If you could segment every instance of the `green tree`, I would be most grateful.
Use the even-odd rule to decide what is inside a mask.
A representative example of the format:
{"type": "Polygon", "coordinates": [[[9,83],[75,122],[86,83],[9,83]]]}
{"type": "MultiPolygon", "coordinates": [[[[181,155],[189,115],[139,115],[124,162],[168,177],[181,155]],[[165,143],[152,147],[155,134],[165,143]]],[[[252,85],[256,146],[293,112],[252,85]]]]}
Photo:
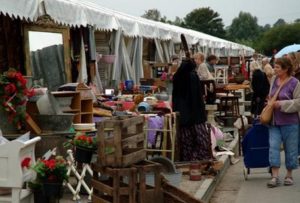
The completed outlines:
{"type": "Polygon", "coordinates": [[[177,26],[184,27],[185,27],[185,24],[183,19],[177,16],[176,16],[175,20],[171,23],[175,25],[177,26]]]}
{"type": "Polygon", "coordinates": [[[143,17],[151,20],[163,22],[164,23],[172,24],[174,23],[170,20],[168,20],[166,16],[162,16],[159,10],[155,9],[150,9],[146,11],[145,14],[144,14],[140,17],[143,17]]]}
{"type": "Polygon", "coordinates": [[[215,36],[223,38],[225,37],[225,34],[224,25],[222,21],[222,18],[220,18],[218,13],[208,7],[206,8],[201,8],[195,9],[189,13],[188,13],[184,19],[185,23],[185,27],[191,29],[215,36]]]}
{"type": "Polygon", "coordinates": [[[270,28],[271,30],[271,25],[270,24],[266,24],[266,25],[262,27],[262,32],[265,32],[269,30],[270,28]]]}
{"type": "Polygon", "coordinates": [[[228,27],[227,32],[228,38],[229,38],[234,41],[238,42],[245,41],[252,42],[258,37],[261,32],[261,29],[257,22],[257,17],[253,16],[249,13],[245,12],[240,12],[238,17],[234,18],[232,21],[231,25],[228,27]]]}
{"type": "Polygon", "coordinates": [[[142,16],[142,17],[152,20],[157,21],[161,21],[162,17],[161,19],[161,14],[159,10],[155,9],[150,9],[146,11],[145,12],[142,16]]]}
{"type": "Polygon", "coordinates": [[[300,23],[295,23],[291,24],[287,24],[274,27],[264,33],[256,43],[254,48],[258,49],[256,50],[261,50],[264,54],[268,55],[272,55],[272,50],[275,49],[279,50],[286,46],[294,43],[299,44],[300,42],[300,34],[299,36],[300,30],[300,23]]]}
{"type": "Polygon", "coordinates": [[[286,24],[285,20],[281,18],[279,19],[274,23],[273,27],[284,25],[286,24]]]}

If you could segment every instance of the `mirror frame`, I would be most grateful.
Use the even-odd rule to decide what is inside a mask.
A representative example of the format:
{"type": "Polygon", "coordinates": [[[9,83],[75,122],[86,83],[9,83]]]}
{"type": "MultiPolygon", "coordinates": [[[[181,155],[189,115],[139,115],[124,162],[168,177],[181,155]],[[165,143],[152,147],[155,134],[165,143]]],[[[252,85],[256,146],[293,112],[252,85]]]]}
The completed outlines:
{"type": "Polygon", "coordinates": [[[71,82],[72,81],[71,70],[70,49],[70,44],[69,46],[70,38],[70,32],[68,27],[60,26],[54,26],[56,27],[50,26],[35,25],[29,24],[25,24],[24,27],[24,45],[25,61],[26,75],[28,76],[32,76],[32,71],[30,62],[30,58],[29,37],[29,31],[45,32],[60,33],[63,35],[64,56],[64,60],[66,76],[66,80],[67,82],[71,82]]]}

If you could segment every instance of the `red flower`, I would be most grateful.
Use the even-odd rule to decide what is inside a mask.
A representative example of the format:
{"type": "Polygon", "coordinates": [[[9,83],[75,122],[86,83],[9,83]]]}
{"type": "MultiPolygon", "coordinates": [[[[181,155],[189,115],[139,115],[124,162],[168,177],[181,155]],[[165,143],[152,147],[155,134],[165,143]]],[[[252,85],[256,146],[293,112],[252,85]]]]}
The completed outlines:
{"type": "Polygon", "coordinates": [[[47,168],[49,168],[51,170],[55,169],[56,165],[56,161],[53,159],[49,159],[51,160],[43,160],[43,162],[47,168]]]}
{"type": "Polygon", "coordinates": [[[87,135],[83,134],[80,134],[76,136],[75,137],[72,142],[75,146],[88,148],[92,148],[92,149],[96,148],[96,144],[95,139],[94,139],[91,137],[87,135]]]}
{"type": "Polygon", "coordinates": [[[27,81],[22,75],[20,72],[17,72],[15,76],[15,77],[21,84],[21,86],[25,88],[26,86],[27,81]]]}
{"type": "Polygon", "coordinates": [[[10,83],[6,85],[4,89],[5,89],[5,92],[9,95],[10,95],[16,92],[17,89],[15,85],[16,84],[10,83]]]}
{"type": "Polygon", "coordinates": [[[91,137],[87,137],[87,142],[91,144],[92,142],[92,138],[91,137]]]}
{"type": "Polygon", "coordinates": [[[25,89],[25,95],[28,95],[26,96],[31,97],[35,95],[35,92],[33,88],[31,89],[25,89]]]}
{"type": "Polygon", "coordinates": [[[161,76],[161,80],[165,81],[166,79],[167,81],[167,73],[165,72],[163,72],[161,76]]]}
{"type": "Polygon", "coordinates": [[[24,168],[24,167],[29,168],[31,160],[31,158],[29,157],[27,157],[23,159],[21,163],[21,167],[24,168]]]}

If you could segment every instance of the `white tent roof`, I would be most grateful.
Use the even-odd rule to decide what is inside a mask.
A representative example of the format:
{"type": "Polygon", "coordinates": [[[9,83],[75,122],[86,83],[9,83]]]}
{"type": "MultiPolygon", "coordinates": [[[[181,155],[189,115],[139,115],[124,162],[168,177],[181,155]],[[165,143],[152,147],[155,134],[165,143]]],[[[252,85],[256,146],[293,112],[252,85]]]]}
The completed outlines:
{"type": "Polygon", "coordinates": [[[202,33],[192,30],[183,28],[176,26],[154,21],[139,17],[133,16],[106,8],[96,4],[84,1],[76,0],[44,0],[47,14],[49,14],[56,22],[73,26],[85,26],[88,24],[93,26],[99,30],[105,30],[122,29],[125,35],[132,37],[141,36],[147,38],[155,38],[163,40],[172,40],[175,42],[180,42],[180,35],[181,33],[185,34],[188,44],[194,44],[199,43],[203,46],[207,46],[215,48],[220,48],[244,50],[246,51],[255,52],[252,48],[202,33]]]}
{"type": "Polygon", "coordinates": [[[199,32],[193,30],[187,29],[172,25],[154,21],[139,17],[133,16],[123,13],[102,7],[102,6],[88,2],[79,0],[1,0],[0,12],[7,14],[11,17],[18,17],[27,19],[34,21],[38,17],[40,6],[39,1],[44,1],[46,13],[49,15],[58,23],[70,26],[82,26],[93,25],[96,29],[109,31],[121,29],[126,36],[133,37],[138,36],[148,38],[154,38],[164,40],[171,40],[180,43],[180,34],[185,34],[188,44],[196,44],[198,43],[202,46],[206,46],[214,48],[221,48],[237,50],[243,50],[249,52],[255,52],[252,48],[199,32]]]}
{"type": "Polygon", "coordinates": [[[1,0],[0,12],[11,17],[29,20],[34,21],[38,16],[39,1],[37,0],[1,0]]]}

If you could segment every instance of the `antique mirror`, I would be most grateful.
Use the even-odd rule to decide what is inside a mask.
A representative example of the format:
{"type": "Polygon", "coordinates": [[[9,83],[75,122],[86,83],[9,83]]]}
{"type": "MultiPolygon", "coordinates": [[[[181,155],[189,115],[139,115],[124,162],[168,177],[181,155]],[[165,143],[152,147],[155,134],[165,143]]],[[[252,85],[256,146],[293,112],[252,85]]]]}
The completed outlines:
{"type": "Polygon", "coordinates": [[[24,25],[24,39],[25,43],[24,47],[25,51],[26,71],[27,75],[32,77],[34,84],[47,86],[51,90],[55,90],[61,85],[67,82],[71,81],[70,61],[69,38],[69,29],[66,27],[52,27],[40,25],[24,25]]]}

